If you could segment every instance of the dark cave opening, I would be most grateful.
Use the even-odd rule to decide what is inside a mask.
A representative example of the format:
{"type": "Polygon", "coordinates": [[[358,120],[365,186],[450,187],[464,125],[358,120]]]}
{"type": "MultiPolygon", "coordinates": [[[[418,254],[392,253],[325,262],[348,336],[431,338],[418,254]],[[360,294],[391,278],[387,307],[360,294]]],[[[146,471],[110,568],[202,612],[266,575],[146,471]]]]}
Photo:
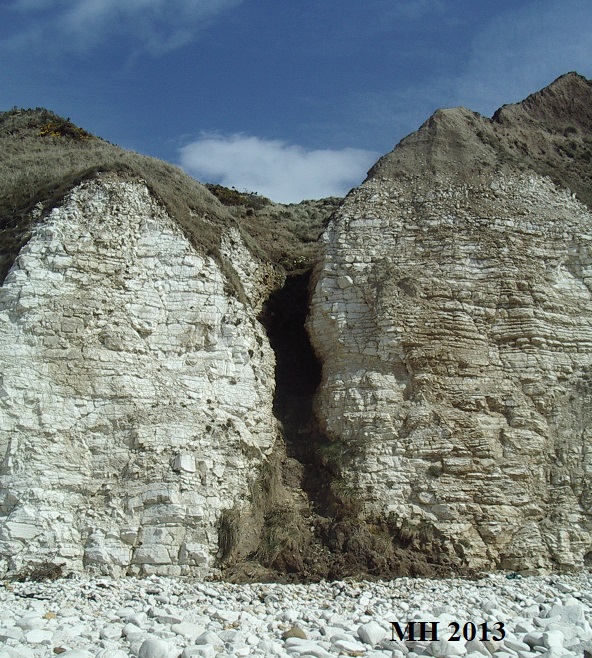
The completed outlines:
{"type": "Polygon", "coordinates": [[[276,357],[274,414],[282,425],[287,455],[300,463],[303,468],[301,487],[307,494],[317,513],[326,514],[329,498],[329,477],[318,461],[318,447],[324,440],[314,415],[314,398],[322,378],[322,367],[312,347],[305,326],[309,305],[309,285],[311,270],[289,273],[283,286],[272,293],[265,304],[259,318],[266,329],[269,340],[276,357]]]}
{"type": "MultiPolygon", "coordinates": [[[[270,342],[276,356],[276,393],[274,403],[274,414],[291,430],[306,429],[310,421],[314,396],[321,380],[321,366],[312,348],[305,327],[305,323],[308,310],[308,287],[310,276],[310,270],[303,273],[288,275],[283,287],[275,291],[267,300],[260,318],[266,328],[270,342]]],[[[291,436],[294,447],[298,450],[298,436],[291,436]]]]}

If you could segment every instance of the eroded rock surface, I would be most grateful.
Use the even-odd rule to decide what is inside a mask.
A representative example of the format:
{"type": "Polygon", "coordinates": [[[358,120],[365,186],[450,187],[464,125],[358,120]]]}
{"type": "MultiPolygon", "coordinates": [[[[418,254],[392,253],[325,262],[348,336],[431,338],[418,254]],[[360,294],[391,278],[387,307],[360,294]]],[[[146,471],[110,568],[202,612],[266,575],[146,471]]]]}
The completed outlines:
{"type": "Polygon", "coordinates": [[[576,568],[592,563],[591,417],[592,375],[592,82],[570,73],[522,103],[501,108],[491,120],[462,108],[439,111],[373,167],[366,182],[350,193],[325,228],[322,254],[311,278],[312,299],[307,324],[315,354],[303,329],[309,268],[319,252],[316,239],[338,202],[334,198],[287,208],[227,190],[238,205],[228,212],[204,189],[172,168],[95,140],[63,135],[48,143],[39,131],[48,113],[12,111],[1,120],[7,152],[32,149],[45,155],[34,173],[4,166],[1,207],[0,276],[9,270],[0,290],[0,573],[54,565],[115,575],[204,575],[222,567],[266,577],[338,578],[346,575],[444,574],[451,570],[576,568]]]}
{"type": "MultiPolygon", "coordinates": [[[[590,561],[592,547],[591,432],[592,298],[592,213],[573,193],[541,174],[535,157],[519,172],[506,158],[507,128],[461,109],[439,113],[377,165],[363,185],[350,194],[324,234],[325,254],[314,275],[316,281],[308,327],[324,370],[317,405],[319,421],[342,455],[339,467],[367,522],[386,519],[409,545],[445,555],[467,567],[525,569],[580,566],[590,561]],[[469,147],[478,127],[492,136],[482,158],[469,147]]],[[[591,84],[575,75],[557,82],[552,100],[578,89],[592,103],[591,84]]],[[[538,145],[555,140],[552,127],[537,126],[538,145]]],[[[526,101],[526,114],[535,122],[540,101],[526,101]]],[[[591,126],[581,142],[588,144],[591,126]]]]}
{"type": "MultiPolygon", "coordinates": [[[[76,570],[86,567],[108,573],[202,574],[208,572],[218,547],[217,525],[223,509],[248,509],[249,487],[278,433],[272,411],[274,359],[263,329],[255,319],[260,300],[256,298],[252,307],[241,303],[228,291],[228,284],[214,259],[199,254],[141,182],[93,179],[74,189],[46,218],[39,221],[0,290],[0,437],[1,469],[0,564],[3,571],[17,569],[28,562],[59,561],[76,570]]],[[[230,232],[223,248],[233,248],[234,265],[261,297],[258,265],[239,243],[240,235],[230,232]]]]}

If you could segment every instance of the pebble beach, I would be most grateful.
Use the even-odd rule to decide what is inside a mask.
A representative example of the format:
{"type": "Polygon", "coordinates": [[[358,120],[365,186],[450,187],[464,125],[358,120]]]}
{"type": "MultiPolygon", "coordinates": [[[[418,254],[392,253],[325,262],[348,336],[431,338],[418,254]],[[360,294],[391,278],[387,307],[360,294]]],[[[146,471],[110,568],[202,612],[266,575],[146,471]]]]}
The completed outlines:
{"type": "Polygon", "coordinates": [[[44,582],[4,583],[0,590],[0,658],[39,658],[59,655],[63,658],[222,658],[256,656],[298,657],[362,656],[368,658],[386,658],[464,656],[474,658],[567,658],[592,654],[592,573],[582,572],[578,574],[522,577],[511,574],[487,575],[478,580],[402,578],[385,582],[343,581],[308,584],[233,584],[221,582],[178,580],[154,576],[144,579],[125,578],[65,579],[44,582]]]}

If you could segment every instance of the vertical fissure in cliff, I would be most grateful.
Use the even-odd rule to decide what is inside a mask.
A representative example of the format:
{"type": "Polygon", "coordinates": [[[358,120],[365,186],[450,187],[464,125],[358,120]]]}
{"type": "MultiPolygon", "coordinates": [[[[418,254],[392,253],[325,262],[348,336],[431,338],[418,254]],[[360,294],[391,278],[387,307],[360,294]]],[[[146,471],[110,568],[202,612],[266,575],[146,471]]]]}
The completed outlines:
{"type": "Polygon", "coordinates": [[[281,423],[288,457],[295,459],[303,465],[304,469],[301,485],[318,511],[322,511],[326,504],[328,484],[326,474],[319,472],[317,449],[322,437],[314,414],[314,402],[316,393],[321,381],[322,367],[312,347],[305,325],[309,307],[309,285],[311,270],[288,273],[283,286],[270,295],[259,318],[266,329],[268,337],[276,358],[275,381],[274,414],[281,423]]]}
{"type": "Polygon", "coordinates": [[[413,536],[405,537],[386,518],[369,525],[359,516],[360,506],[340,474],[340,466],[345,458],[322,431],[315,415],[315,398],[322,379],[322,367],[312,347],[305,325],[309,309],[309,284],[311,271],[288,274],[283,286],[269,297],[259,318],[265,328],[276,357],[274,413],[282,426],[287,456],[300,463],[298,485],[289,477],[290,468],[284,469],[284,483],[289,489],[297,487],[307,495],[309,508],[299,510],[301,516],[286,514],[267,514],[263,543],[269,550],[260,554],[274,557],[265,564],[283,573],[297,573],[302,577],[342,578],[347,575],[371,574],[375,576],[391,578],[396,575],[418,575],[433,576],[439,573],[437,563],[441,551],[438,546],[434,564],[412,544],[413,536]],[[313,532],[307,536],[307,528],[313,532]]]}

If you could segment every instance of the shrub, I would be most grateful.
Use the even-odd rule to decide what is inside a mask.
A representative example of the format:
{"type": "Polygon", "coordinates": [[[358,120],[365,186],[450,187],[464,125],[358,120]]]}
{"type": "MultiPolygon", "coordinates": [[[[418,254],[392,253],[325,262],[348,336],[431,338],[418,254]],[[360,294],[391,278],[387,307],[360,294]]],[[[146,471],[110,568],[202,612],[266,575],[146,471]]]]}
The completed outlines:
{"type": "Polygon", "coordinates": [[[42,562],[44,563],[31,564],[24,567],[17,572],[12,576],[11,580],[15,582],[25,582],[29,581],[40,582],[62,578],[64,576],[63,569],[64,565],[51,562],[42,562]]]}
{"type": "Polygon", "coordinates": [[[86,140],[95,139],[92,134],[76,126],[68,120],[59,120],[51,121],[43,125],[39,131],[38,136],[43,137],[69,137],[76,140],[86,140]]]}
{"type": "Polygon", "coordinates": [[[245,191],[241,193],[234,188],[229,188],[216,184],[209,183],[204,186],[217,197],[222,204],[226,206],[242,206],[256,210],[260,209],[271,203],[271,201],[255,192],[245,191]]]}

